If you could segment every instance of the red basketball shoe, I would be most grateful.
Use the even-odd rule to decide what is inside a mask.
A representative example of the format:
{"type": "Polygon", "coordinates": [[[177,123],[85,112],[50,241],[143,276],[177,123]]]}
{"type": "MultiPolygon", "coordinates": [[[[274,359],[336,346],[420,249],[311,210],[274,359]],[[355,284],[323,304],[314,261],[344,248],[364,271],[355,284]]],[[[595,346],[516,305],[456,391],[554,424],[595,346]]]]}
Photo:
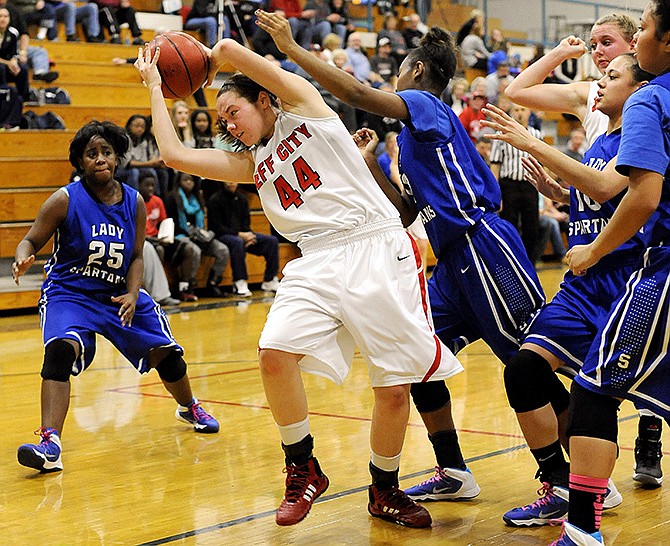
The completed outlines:
{"type": "Polygon", "coordinates": [[[396,487],[389,489],[379,490],[374,484],[369,487],[369,499],[368,510],[371,515],[388,521],[409,527],[416,528],[423,528],[430,527],[432,523],[432,518],[427,510],[410,499],[405,492],[396,487]]]}
{"type": "Polygon", "coordinates": [[[322,473],[316,458],[311,457],[306,464],[298,466],[290,465],[283,470],[287,473],[285,494],[276,514],[276,524],[284,526],[296,524],[306,517],[310,510],[313,503],[328,487],[329,481],[326,475],[322,473]]]}

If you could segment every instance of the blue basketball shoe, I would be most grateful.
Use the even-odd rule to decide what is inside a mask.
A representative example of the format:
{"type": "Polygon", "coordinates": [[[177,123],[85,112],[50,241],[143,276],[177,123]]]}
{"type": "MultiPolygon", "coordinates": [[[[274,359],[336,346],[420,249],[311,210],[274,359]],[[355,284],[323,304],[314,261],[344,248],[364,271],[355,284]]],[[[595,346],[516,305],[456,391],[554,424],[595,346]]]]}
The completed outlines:
{"type": "Polygon", "coordinates": [[[558,486],[553,486],[545,481],[538,492],[540,498],[531,504],[515,508],[507,512],[503,515],[503,519],[506,524],[512,526],[538,526],[551,524],[552,520],[556,520],[564,517],[568,511],[568,506],[569,492],[566,488],[558,486]]]}
{"type": "Polygon", "coordinates": [[[552,542],[549,546],[604,546],[604,541],[600,531],[597,531],[592,534],[589,534],[575,526],[567,522],[563,522],[563,530],[557,541],[552,542]]]}
{"type": "Polygon", "coordinates": [[[63,467],[61,459],[62,446],[57,429],[41,427],[35,431],[35,434],[41,436],[41,440],[38,445],[32,444],[24,444],[19,447],[17,453],[18,461],[21,465],[32,468],[44,473],[62,471],[63,467]]]}
{"type": "Polygon", "coordinates": [[[469,469],[463,470],[451,468],[444,468],[436,467],[436,472],[434,476],[419,484],[405,490],[406,495],[416,501],[468,500],[476,497],[480,492],[480,488],[469,469]]]}
{"type": "Polygon", "coordinates": [[[191,404],[187,407],[179,405],[175,413],[176,418],[193,425],[195,431],[206,433],[215,433],[219,431],[219,424],[217,420],[206,412],[200,405],[197,399],[193,398],[191,404]]]}

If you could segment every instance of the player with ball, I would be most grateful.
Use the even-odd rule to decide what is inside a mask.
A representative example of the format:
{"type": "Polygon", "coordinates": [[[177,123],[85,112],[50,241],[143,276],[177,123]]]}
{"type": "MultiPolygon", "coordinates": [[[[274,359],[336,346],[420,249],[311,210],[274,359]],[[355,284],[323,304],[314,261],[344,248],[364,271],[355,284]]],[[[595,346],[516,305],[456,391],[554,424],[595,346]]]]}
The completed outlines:
{"type": "Polygon", "coordinates": [[[237,70],[221,87],[216,102],[220,130],[226,141],[239,144],[239,154],[217,149],[185,149],[174,132],[164,100],[160,70],[161,47],[140,49],[136,65],[149,91],[155,132],[163,159],[172,168],[206,178],[241,183],[255,183],[266,215],[281,234],[298,244],[303,255],[288,264],[259,341],[260,370],[268,402],[279,431],[286,462],[286,491],[275,518],[278,525],[292,525],[305,518],[316,498],[327,489],[329,481],[313,455],[306,394],[300,371],[321,375],[340,385],[349,371],[356,345],[367,362],[375,403],[372,416],[369,503],[370,515],[415,528],[431,526],[431,515],[398,488],[399,461],[409,414],[409,383],[423,381],[441,381],[461,371],[463,367],[434,334],[425,293],[425,280],[415,246],[403,229],[397,210],[380,190],[344,125],[307,80],[285,71],[232,40],[224,38],[209,53],[211,79],[225,62],[237,70]]]}

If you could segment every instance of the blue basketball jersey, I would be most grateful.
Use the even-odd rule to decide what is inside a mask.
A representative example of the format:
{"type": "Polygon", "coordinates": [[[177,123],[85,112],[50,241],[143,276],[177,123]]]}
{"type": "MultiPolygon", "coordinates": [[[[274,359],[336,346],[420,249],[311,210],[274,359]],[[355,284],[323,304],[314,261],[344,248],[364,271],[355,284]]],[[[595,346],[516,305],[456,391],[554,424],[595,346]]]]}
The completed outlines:
{"type": "MultiPolygon", "coordinates": [[[[570,247],[577,245],[587,245],[594,241],[610,220],[621,200],[626,193],[626,188],[604,203],[599,203],[575,188],[570,186],[570,213],[568,238],[570,247]]],[[[605,168],[609,161],[617,155],[621,139],[621,130],[619,129],[609,134],[602,134],[596,139],[591,147],[585,152],[582,163],[591,168],[601,171],[605,168]]],[[[655,214],[641,231],[622,245],[613,253],[628,252],[640,255],[646,249],[649,239],[650,227],[655,219],[655,214]]]]}
{"type": "Polygon", "coordinates": [[[77,292],[89,293],[97,298],[106,300],[110,297],[125,293],[127,289],[126,278],[135,242],[136,230],[136,218],[138,191],[122,183],[123,198],[120,202],[112,205],[106,205],[97,200],[89,191],[81,180],[70,184],[60,190],[66,193],[69,199],[67,217],[57,229],[54,238],[54,253],[45,266],[47,277],[42,288],[46,293],[51,285],[56,285],[77,292]]]}
{"type": "Polygon", "coordinates": [[[415,90],[408,90],[397,93],[405,102],[409,111],[409,119],[398,137],[400,174],[406,191],[413,197],[426,230],[431,245],[439,259],[453,241],[463,236],[469,228],[476,225],[487,212],[495,212],[500,208],[501,194],[499,185],[489,168],[479,154],[455,113],[438,98],[427,92],[415,90]]]}
{"type": "Polygon", "coordinates": [[[670,245],[670,165],[668,161],[670,152],[670,72],[653,79],[649,84],[638,89],[629,97],[624,106],[623,117],[623,134],[616,169],[627,177],[631,167],[653,171],[664,175],[661,198],[655,216],[655,221],[651,230],[649,246],[670,245]]]}

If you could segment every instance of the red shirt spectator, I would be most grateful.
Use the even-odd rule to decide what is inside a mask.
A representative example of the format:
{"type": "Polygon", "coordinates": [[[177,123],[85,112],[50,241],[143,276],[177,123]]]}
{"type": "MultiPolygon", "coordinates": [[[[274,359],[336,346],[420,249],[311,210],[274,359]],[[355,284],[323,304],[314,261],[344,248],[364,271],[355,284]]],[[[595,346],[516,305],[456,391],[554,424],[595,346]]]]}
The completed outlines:
{"type": "Polygon", "coordinates": [[[153,194],[149,200],[145,202],[147,216],[146,229],[146,236],[151,237],[156,237],[158,234],[158,226],[167,216],[164,204],[161,198],[153,194]]]}

